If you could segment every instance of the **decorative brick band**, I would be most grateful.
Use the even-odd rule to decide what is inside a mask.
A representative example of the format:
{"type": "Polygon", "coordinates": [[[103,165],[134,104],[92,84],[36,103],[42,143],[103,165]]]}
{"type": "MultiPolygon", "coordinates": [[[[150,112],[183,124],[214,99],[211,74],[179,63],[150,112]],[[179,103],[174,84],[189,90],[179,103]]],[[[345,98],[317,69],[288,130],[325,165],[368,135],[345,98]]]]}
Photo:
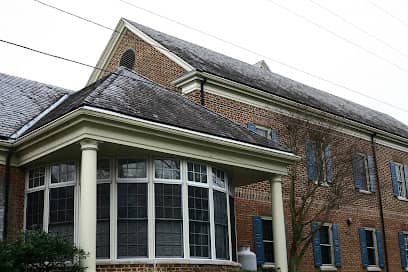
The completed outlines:
{"type": "Polygon", "coordinates": [[[190,264],[136,264],[117,264],[113,265],[97,265],[97,272],[159,272],[209,272],[207,271],[215,272],[234,271],[239,270],[239,266],[225,265],[212,265],[190,264]]]}
{"type": "Polygon", "coordinates": [[[269,192],[261,191],[260,191],[256,189],[248,188],[236,188],[235,191],[235,197],[238,198],[243,198],[243,199],[259,201],[271,202],[271,197],[269,192]]]}

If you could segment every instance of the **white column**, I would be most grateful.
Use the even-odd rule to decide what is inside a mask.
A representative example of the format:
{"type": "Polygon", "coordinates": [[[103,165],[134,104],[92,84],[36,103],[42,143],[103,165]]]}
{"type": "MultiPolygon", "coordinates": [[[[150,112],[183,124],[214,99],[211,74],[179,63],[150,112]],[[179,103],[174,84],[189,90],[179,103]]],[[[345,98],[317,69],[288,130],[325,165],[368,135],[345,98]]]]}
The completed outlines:
{"type": "Polygon", "coordinates": [[[84,140],[80,142],[82,152],[81,163],[80,197],[79,220],[79,247],[89,254],[85,260],[83,265],[87,267],[87,272],[96,272],[96,212],[97,190],[97,179],[96,175],[97,167],[97,153],[98,145],[96,141],[92,140],[84,140]]]}
{"type": "Polygon", "coordinates": [[[272,213],[273,234],[274,244],[275,263],[275,267],[281,272],[288,272],[287,255],[287,249],[285,228],[284,213],[282,193],[281,176],[277,175],[271,179],[270,183],[271,189],[272,213]]]}

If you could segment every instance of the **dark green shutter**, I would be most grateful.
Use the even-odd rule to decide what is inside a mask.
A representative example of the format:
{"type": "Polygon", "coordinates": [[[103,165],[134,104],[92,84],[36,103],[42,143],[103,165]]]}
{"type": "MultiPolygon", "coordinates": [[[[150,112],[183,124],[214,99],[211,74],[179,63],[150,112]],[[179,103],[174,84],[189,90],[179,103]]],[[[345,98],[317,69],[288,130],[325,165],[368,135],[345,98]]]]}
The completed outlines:
{"type": "Polygon", "coordinates": [[[254,132],[256,132],[256,125],[253,123],[248,123],[247,126],[248,129],[254,132]]]}
{"type": "Polygon", "coordinates": [[[361,188],[362,180],[361,181],[361,176],[359,173],[361,172],[360,165],[361,156],[359,154],[355,153],[353,153],[352,158],[353,173],[353,177],[355,185],[355,188],[358,192],[361,188]]]}
{"type": "Polygon", "coordinates": [[[309,140],[307,140],[306,143],[306,152],[307,166],[307,170],[308,178],[310,181],[314,181],[316,180],[315,167],[315,148],[314,143],[313,143],[309,140]]]}
{"type": "Polygon", "coordinates": [[[271,138],[272,142],[278,144],[278,131],[276,129],[272,129],[271,132],[271,138]]]}
{"type": "Polygon", "coordinates": [[[333,224],[332,226],[333,238],[334,254],[335,262],[335,266],[339,268],[340,266],[341,268],[341,255],[340,246],[339,235],[338,226],[337,224],[333,224]]]}
{"type": "Polygon", "coordinates": [[[360,247],[361,252],[361,256],[362,264],[363,268],[367,268],[368,266],[368,254],[367,249],[366,236],[365,229],[363,228],[359,228],[360,247]]]}
{"type": "Polygon", "coordinates": [[[262,265],[265,261],[264,249],[263,236],[263,231],[262,218],[258,216],[254,216],[253,219],[253,231],[254,237],[255,251],[257,263],[258,265],[262,265]]]}
{"type": "Polygon", "coordinates": [[[376,235],[377,241],[378,257],[379,265],[382,269],[383,268],[385,263],[384,258],[383,247],[382,240],[382,236],[381,231],[380,229],[376,229],[376,235]]]}
{"type": "Polygon", "coordinates": [[[333,178],[332,173],[332,169],[331,152],[330,145],[326,145],[324,149],[324,154],[326,170],[326,182],[331,183],[333,178]]]}
{"type": "Polygon", "coordinates": [[[406,268],[407,266],[407,255],[405,241],[405,237],[404,232],[400,231],[398,234],[400,250],[401,264],[403,268],[406,268]]]}
{"type": "Polygon", "coordinates": [[[398,197],[399,195],[398,185],[397,170],[396,166],[397,167],[396,163],[392,161],[393,162],[390,162],[391,175],[392,179],[393,191],[394,195],[398,197]]]}
{"type": "Polygon", "coordinates": [[[315,267],[320,267],[322,264],[322,260],[320,244],[320,232],[318,228],[318,223],[314,222],[312,222],[311,225],[311,230],[313,234],[312,243],[313,248],[314,260],[315,267]]]}
{"type": "Polygon", "coordinates": [[[375,192],[375,190],[376,176],[374,160],[373,156],[367,155],[367,161],[369,174],[370,186],[369,190],[372,192],[375,192]]]}

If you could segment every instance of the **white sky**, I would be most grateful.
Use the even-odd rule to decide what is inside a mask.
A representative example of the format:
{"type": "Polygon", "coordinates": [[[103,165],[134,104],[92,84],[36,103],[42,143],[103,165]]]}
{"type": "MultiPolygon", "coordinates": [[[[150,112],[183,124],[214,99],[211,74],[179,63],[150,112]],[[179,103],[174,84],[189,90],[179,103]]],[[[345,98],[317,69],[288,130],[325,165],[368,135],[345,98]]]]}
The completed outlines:
{"type": "MultiPolygon", "coordinates": [[[[136,5],[174,19],[274,59],[335,82],[397,107],[385,105],[362,96],[265,59],[272,71],[304,83],[389,114],[408,124],[408,30],[408,1],[400,0],[324,0],[209,0],[203,1],[171,0],[126,0],[136,5]],[[352,27],[343,21],[317,6],[313,2],[333,11],[365,31],[386,42],[388,46],[352,27]],[[274,2],[332,31],[333,35],[279,7],[274,2]],[[389,12],[393,17],[380,10],[376,5],[389,12]],[[339,35],[349,41],[341,40],[339,35]]],[[[95,65],[111,35],[110,31],[56,11],[31,0],[3,1],[0,11],[0,38],[89,64],[95,65]]],[[[120,18],[124,17],[145,25],[253,64],[263,58],[170,22],[130,6],[118,0],[71,0],[67,1],[43,0],[45,2],[110,27],[114,28],[120,18]]],[[[0,43],[0,72],[19,76],[75,90],[82,89],[91,73],[91,69],[24,50],[0,43]]]]}

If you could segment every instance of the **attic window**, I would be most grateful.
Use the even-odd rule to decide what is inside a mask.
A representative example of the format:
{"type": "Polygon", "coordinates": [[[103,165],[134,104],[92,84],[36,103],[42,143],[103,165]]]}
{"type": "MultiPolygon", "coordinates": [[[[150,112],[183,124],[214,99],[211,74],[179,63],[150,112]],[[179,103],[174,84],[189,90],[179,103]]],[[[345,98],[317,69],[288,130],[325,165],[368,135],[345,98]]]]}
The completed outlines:
{"type": "Polygon", "coordinates": [[[119,66],[122,66],[127,68],[131,70],[132,70],[135,63],[135,51],[132,49],[127,49],[123,54],[121,58],[119,66]]]}

